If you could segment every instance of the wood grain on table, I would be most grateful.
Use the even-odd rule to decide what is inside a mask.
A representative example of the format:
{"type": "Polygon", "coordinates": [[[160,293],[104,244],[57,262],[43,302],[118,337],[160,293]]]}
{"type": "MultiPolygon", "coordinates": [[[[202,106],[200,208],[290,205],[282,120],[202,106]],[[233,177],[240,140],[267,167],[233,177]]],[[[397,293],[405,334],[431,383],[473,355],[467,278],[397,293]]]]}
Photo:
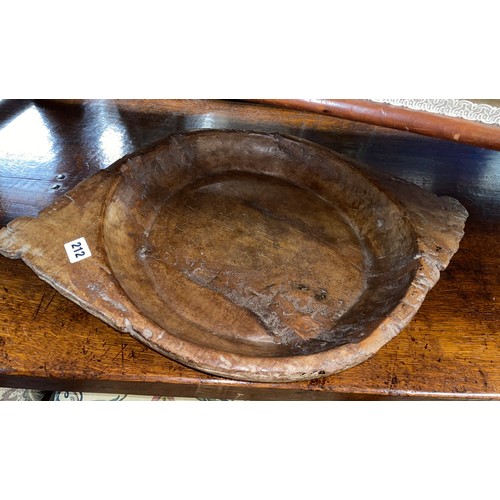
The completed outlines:
{"type": "Polygon", "coordinates": [[[240,102],[218,101],[73,101],[1,100],[0,105],[0,225],[22,215],[34,215],[77,184],[124,155],[173,132],[203,128],[225,128],[285,133],[311,140],[379,170],[413,182],[440,195],[456,197],[470,213],[459,250],[409,326],[367,362],[339,374],[313,381],[273,384],[242,382],[206,375],[175,363],[139,343],[127,334],[121,334],[66,299],[41,280],[22,262],[0,257],[0,385],[55,390],[77,390],[234,399],[351,399],[397,397],[412,398],[453,398],[500,399],[500,319],[499,308],[500,152],[321,115],[240,102]]]}

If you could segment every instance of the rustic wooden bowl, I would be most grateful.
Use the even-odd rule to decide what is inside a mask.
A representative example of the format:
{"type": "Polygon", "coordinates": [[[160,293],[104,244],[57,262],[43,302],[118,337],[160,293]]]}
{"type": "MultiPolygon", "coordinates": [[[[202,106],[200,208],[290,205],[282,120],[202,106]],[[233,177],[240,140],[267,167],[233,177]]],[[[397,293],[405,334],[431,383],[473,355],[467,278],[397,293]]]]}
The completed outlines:
{"type": "Polygon", "coordinates": [[[54,232],[58,215],[80,227],[92,247],[92,257],[73,266],[66,263],[54,268],[52,252],[30,251],[43,224],[26,229],[29,220],[14,221],[0,239],[0,251],[11,257],[21,257],[57,289],[120,330],[126,331],[160,353],[199,370],[236,379],[271,382],[318,378],[349,368],[371,356],[406,326],[458,247],[467,213],[453,198],[439,198],[412,185],[367,172],[325,148],[297,138],[261,133],[222,131],[201,131],[176,135],[115,163],[107,173],[98,174],[73,190],[66,201],[39,215],[54,232]]]}

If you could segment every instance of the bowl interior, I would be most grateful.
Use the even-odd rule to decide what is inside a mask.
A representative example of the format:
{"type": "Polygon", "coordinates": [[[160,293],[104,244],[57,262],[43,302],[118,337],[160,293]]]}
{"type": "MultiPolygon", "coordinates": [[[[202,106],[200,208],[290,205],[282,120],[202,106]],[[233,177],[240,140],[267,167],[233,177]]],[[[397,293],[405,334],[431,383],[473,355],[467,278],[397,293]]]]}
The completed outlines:
{"type": "Polygon", "coordinates": [[[245,132],[204,131],[175,136],[161,147],[128,160],[121,168],[121,179],[106,205],[103,223],[103,236],[108,263],[121,286],[136,307],[164,330],[166,335],[213,349],[245,356],[274,357],[311,354],[361,340],[370,334],[402,299],[416,271],[416,240],[412,228],[397,205],[363,175],[330,151],[308,142],[283,136],[245,132]]]}

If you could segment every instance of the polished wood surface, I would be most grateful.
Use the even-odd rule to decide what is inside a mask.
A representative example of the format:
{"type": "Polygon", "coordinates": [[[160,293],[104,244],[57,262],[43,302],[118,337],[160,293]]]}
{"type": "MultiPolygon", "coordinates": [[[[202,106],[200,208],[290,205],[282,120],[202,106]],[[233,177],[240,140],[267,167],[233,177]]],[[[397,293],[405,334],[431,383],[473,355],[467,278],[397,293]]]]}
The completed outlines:
{"type": "Polygon", "coordinates": [[[318,142],[377,170],[406,179],[436,193],[456,197],[470,213],[459,250],[409,326],[368,361],[339,374],[317,380],[275,384],[235,381],[203,374],[174,362],[147,348],[127,334],[120,334],[53,290],[20,261],[0,257],[0,385],[34,387],[50,390],[87,390],[240,399],[355,399],[364,397],[463,398],[500,398],[499,279],[498,237],[500,226],[500,152],[330,117],[238,102],[206,101],[96,101],[88,102],[0,101],[0,223],[4,225],[20,215],[34,215],[72,187],[125,154],[174,132],[202,128],[225,128],[286,133],[318,142]]]}

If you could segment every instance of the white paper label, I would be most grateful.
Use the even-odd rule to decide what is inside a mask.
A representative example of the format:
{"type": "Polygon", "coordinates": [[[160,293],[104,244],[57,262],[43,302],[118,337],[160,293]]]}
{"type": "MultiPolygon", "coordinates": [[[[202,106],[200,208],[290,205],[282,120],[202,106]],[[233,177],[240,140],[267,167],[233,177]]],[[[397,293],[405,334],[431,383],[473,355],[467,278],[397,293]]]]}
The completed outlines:
{"type": "Polygon", "coordinates": [[[74,263],[85,259],[91,256],[91,253],[87,243],[84,237],[82,237],[75,240],[69,242],[64,245],[64,247],[68,256],[70,263],[74,263]]]}

